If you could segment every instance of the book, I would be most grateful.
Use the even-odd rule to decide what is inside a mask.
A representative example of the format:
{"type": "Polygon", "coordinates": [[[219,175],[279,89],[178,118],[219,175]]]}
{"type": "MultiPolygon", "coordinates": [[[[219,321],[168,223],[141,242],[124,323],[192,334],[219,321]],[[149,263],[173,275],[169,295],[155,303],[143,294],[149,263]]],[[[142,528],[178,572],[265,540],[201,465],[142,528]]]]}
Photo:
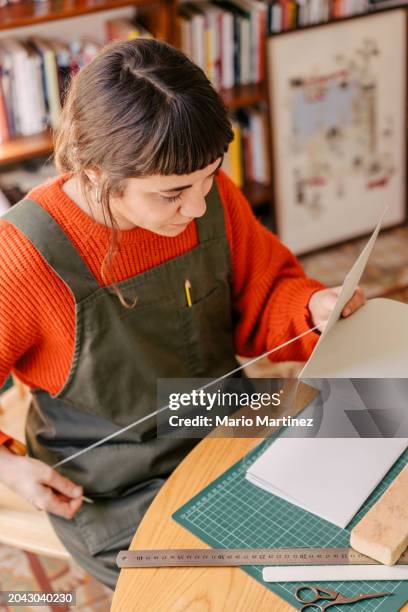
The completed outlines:
{"type": "Polygon", "coordinates": [[[242,153],[242,149],[241,132],[239,123],[235,118],[232,122],[232,127],[234,134],[234,139],[230,145],[231,151],[231,178],[239,188],[243,186],[243,174],[242,153]]]}
{"type": "Polygon", "coordinates": [[[248,110],[249,120],[249,127],[251,132],[252,152],[252,176],[254,180],[262,184],[269,184],[270,180],[270,168],[268,138],[268,127],[266,111],[267,110],[253,107],[248,110]]]}
{"type": "Polygon", "coordinates": [[[231,86],[242,84],[242,61],[241,46],[244,41],[242,40],[244,33],[247,29],[244,25],[243,20],[247,19],[244,12],[230,0],[214,0],[214,3],[218,6],[231,14],[232,18],[232,39],[233,61],[233,81],[231,86]]]}
{"type": "Polygon", "coordinates": [[[11,107],[13,111],[14,125],[17,133],[26,136],[34,134],[42,130],[42,126],[37,124],[36,110],[33,103],[32,96],[38,96],[34,90],[35,86],[34,81],[37,76],[33,72],[33,67],[28,52],[24,44],[16,39],[12,38],[5,38],[1,40],[1,46],[9,56],[12,80],[11,93],[11,107]]]}
{"type": "Polygon", "coordinates": [[[234,86],[234,19],[232,13],[227,10],[222,10],[221,29],[222,27],[221,67],[221,86],[224,90],[234,86]]]}
{"type": "Polygon", "coordinates": [[[177,36],[182,50],[193,61],[202,68],[216,89],[227,89],[233,87],[236,81],[235,74],[234,35],[234,18],[231,10],[223,8],[212,2],[203,0],[194,4],[188,2],[181,5],[178,12],[177,25],[177,36]]]}
{"type": "Polygon", "coordinates": [[[275,0],[271,6],[271,15],[270,20],[269,33],[278,33],[282,30],[283,26],[282,7],[280,0],[275,0]]]}
{"type": "Polygon", "coordinates": [[[201,9],[199,4],[187,3],[183,5],[184,14],[190,19],[191,25],[192,59],[198,66],[204,70],[206,69],[205,34],[206,28],[206,21],[205,12],[201,9]]]}
{"type": "Polygon", "coordinates": [[[243,157],[241,127],[239,122],[235,116],[231,122],[234,135],[234,139],[230,144],[228,150],[223,159],[222,168],[238,187],[242,187],[244,182],[243,157]]]}
{"type": "Polygon", "coordinates": [[[204,1],[200,1],[200,7],[204,13],[206,21],[205,36],[205,71],[215,88],[219,89],[221,85],[221,64],[222,58],[221,54],[223,41],[222,38],[222,10],[210,2],[204,1]]]}
{"type": "Polygon", "coordinates": [[[178,44],[183,52],[192,60],[193,58],[192,30],[190,21],[191,21],[189,14],[184,10],[184,5],[181,5],[179,9],[177,18],[176,23],[176,32],[177,40],[178,44]]]}
{"type": "Polygon", "coordinates": [[[256,3],[252,0],[234,0],[234,3],[241,9],[242,14],[245,18],[241,30],[241,39],[242,43],[241,48],[242,78],[242,84],[249,84],[255,82],[255,77],[257,69],[257,65],[259,60],[259,30],[258,9],[256,3]]]}
{"type": "Polygon", "coordinates": [[[48,114],[48,121],[50,126],[55,129],[59,123],[61,112],[61,102],[59,89],[58,70],[55,51],[49,42],[37,36],[31,38],[32,45],[36,48],[42,59],[42,66],[43,86],[48,114]]]}
{"type": "Polygon", "coordinates": [[[44,90],[43,86],[42,67],[41,57],[35,48],[27,41],[24,42],[27,52],[27,60],[26,67],[27,81],[31,86],[32,98],[30,106],[30,133],[37,133],[43,131],[47,125],[47,115],[44,90]]]}
{"type": "Polygon", "coordinates": [[[0,55],[0,143],[6,141],[10,136],[6,100],[3,87],[3,67],[1,61],[1,52],[0,55]]]}
{"type": "Polygon", "coordinates": [[[107,41],[122,40],[129,40],[142,37],[145,38],[153,38],[153,35],[143,26],[134,19],[120,18],[113,18],[107,20],[105,24],[107,37],[107,41]]]}
{"type": "Polygon", "coordinates": [[[48,43],[54,51],[57,65],[58,81],[60,101],[62,106],[70,83],[72,73],[73,71],[70,47],[67,43],[54,39],[49,39],[48,43]]]}
{"type": "Polygon", "coordinates": [[[241,133],[243,156],[244,174],[246,182],[254,180],[253,165],[253,138],[250,127],[249,112],[249,108],[241,108],[236,112],[241,128],[241,133]]]}

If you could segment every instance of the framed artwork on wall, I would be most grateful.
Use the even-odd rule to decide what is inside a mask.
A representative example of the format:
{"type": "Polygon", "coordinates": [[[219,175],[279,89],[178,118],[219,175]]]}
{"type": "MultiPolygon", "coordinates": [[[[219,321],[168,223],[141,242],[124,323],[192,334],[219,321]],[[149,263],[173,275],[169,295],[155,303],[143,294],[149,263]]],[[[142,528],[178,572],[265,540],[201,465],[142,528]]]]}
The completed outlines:
{"type": "Polygon", "coordinates": [[[383,228],[403,223],[406,215],[405,185],[406,177],[406,129],[407,119],[406,86],[407,74],[406,11],[399,9],[271,37],[268,41],[268,77],[274,165],[275,216],[278,235],[295,253],[300,254],[369,233],[376,224],[383,210],[388,206],[383,228]]]}

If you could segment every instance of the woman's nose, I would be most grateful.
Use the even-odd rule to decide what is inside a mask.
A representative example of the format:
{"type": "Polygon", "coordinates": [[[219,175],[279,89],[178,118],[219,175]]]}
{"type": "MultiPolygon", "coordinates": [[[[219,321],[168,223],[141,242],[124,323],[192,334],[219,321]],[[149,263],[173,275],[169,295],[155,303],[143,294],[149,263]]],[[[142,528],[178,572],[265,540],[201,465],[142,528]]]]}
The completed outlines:
{"type": "Polygon", "coordinates": [[[180,212],[183,216],[193,218],[197,218],[201,217],[205,214],[206,210],[206,202],[204,197],[200,198],[194,198],[187,202],[183,203],[182,208],[181,206],[180,212]]]}

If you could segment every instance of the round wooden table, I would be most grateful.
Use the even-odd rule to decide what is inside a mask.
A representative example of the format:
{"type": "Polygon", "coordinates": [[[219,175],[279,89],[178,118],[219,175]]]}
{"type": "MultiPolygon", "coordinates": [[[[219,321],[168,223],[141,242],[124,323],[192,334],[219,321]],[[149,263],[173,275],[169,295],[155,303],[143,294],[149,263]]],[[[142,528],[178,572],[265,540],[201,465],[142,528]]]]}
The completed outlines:
{"type": "MultiPolygon", "coordinates": [[[[246,612],[250,610],[255,612],[287,612],[295,610],[292,606],[282,600],[238,568],[172,568],[144,569],[121,569],[110,612],[205,612],[246,612]]],[[[175,522],[171,517],[176,510],[260,442],[261,439],[206,438],[197,445],[171,475],[149,508],[132,541],[130,549],[186,548],[207,548],[206,544],[175,522]]]]}

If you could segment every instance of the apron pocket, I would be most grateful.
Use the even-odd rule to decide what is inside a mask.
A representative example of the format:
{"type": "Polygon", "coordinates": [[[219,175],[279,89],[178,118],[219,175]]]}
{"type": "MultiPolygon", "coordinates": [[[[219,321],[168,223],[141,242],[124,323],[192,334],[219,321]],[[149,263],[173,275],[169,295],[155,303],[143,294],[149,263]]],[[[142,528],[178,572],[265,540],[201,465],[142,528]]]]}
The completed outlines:
{"type": "Polygon", "coordinates": [[[225,373],[236,365],[233,338],[230,295],[229,288],[224,285],[218,285],[198,301],[193,302],[191,307],[187,306],[180,309],[179,313],[181,320],[182,335],[187,365],[191,376],[217,376],[225,373]]]}

